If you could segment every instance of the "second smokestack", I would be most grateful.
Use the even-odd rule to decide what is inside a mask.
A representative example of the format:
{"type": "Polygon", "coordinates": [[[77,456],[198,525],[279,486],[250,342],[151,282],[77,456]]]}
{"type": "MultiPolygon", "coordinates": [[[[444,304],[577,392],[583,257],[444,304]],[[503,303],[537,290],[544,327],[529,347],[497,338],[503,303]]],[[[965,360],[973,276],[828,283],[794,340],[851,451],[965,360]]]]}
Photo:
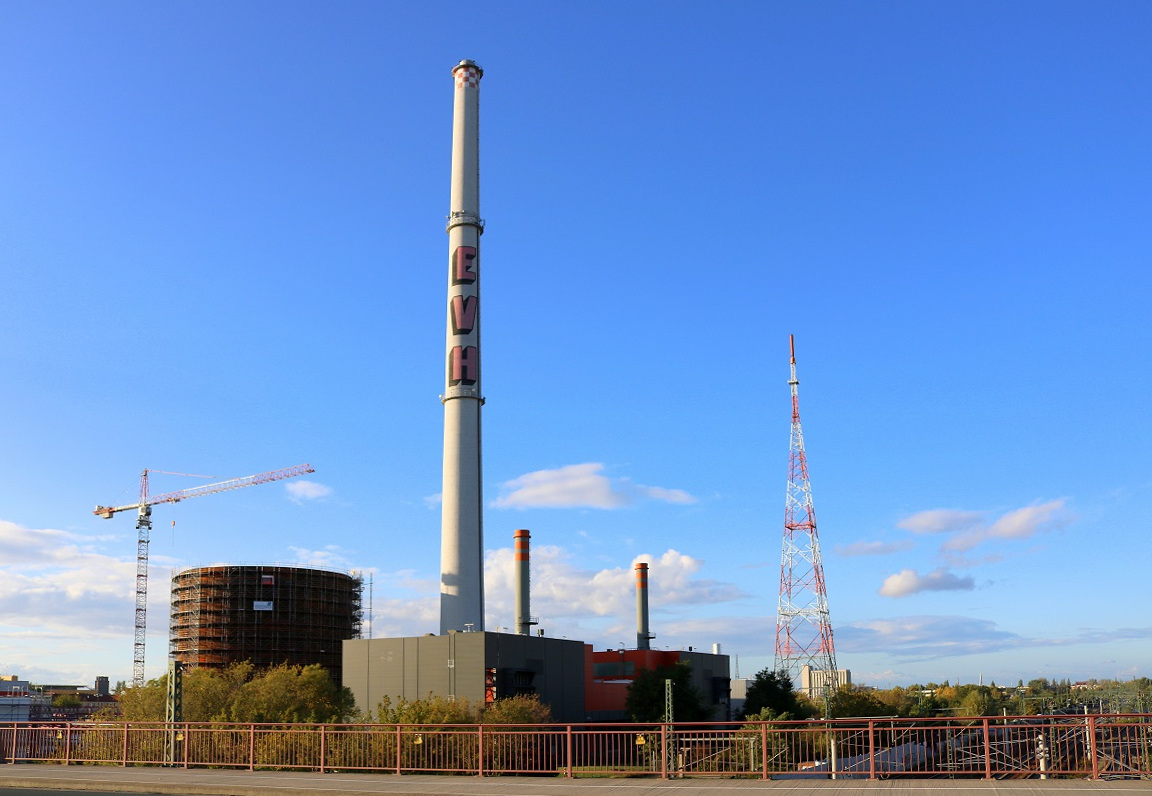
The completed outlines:
{"type": "Polygon", "coordinates": [[[525,529],[514,530],[515,611],[515,632],[522,635],[530,635],[533,623],[530,613],[530,531],[525,529]]]}
{"type": "Polygon", "coordinates": [[[648,600],[648,563],[641,562],[635,565],[636,581],[637,644],[637,650],[650,650],[650,640],[655,637],[649,633],[648,600]]]}

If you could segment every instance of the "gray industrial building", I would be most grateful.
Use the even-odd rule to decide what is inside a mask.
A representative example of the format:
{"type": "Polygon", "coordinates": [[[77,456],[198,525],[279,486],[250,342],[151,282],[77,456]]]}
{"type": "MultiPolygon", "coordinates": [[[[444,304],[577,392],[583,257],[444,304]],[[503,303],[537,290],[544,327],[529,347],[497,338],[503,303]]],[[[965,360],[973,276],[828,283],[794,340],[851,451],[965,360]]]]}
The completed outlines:
{"type": "Polygon", "coordinates": [[[555,721],[578,722],[585,720],[585,695],[586,645],[579,641],[494,632],[451,632],[447,634],[343,641],[343,685],[351,689],[360,709],[374,710],[385,695],[393,701],[426,699],[431,695],[467,699],[476,706],[501,698],[533,693],[550,707],[555,721]]]}

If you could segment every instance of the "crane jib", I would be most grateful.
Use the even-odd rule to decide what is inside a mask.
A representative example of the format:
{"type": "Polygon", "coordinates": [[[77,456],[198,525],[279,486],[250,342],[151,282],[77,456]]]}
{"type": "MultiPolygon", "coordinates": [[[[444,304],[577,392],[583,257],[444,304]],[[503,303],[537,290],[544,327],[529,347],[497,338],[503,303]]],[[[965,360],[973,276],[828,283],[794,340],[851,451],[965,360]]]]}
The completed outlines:
{"type": "Polygon", "coordinates": [[[259,474],[149,497],[148,488],[148,470],[144,470],[141,479],[140,500],[135,504],[113,507],[97,506],[93,513],[108,520],[117,512],[134,509],[139,510],[140,515],[137,522],[138,536],[133,681],[133,687],[143,686],[147,596],[148,552],[151,506],[162,503],[174,503],[186,499],[281,480],[315,472],[308,464],[259,474]]]}
{"type": "Polygon", "coordinates": [[[293,467],[191,488],[154,496],[144,502],[112,507],[98,505],[92,513],[109,520],[117,512],[139,509],[143,506],[178,502],[184,499],[202,496],[294,477],[315,472],[308,463],[293,467]]]}

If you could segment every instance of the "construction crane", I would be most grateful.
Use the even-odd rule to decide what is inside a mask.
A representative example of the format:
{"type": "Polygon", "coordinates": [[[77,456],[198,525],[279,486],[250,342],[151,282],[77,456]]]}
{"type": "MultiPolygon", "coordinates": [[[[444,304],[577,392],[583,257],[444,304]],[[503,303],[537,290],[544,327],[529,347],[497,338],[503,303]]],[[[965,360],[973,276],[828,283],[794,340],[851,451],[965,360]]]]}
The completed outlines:
{"type": "Polygon", "coordinates": [[[106,519],[121,511],[138,510],[137,530],[138,534],[134,646],[133,669],[133,687],[144,686],[144,671],[147,602],[148,556],[152,506],[164,503],[176,503],[182,500],[290,478],[315,472],[309,464],[292,467],[152,496],[149,495],[149,472],[166,472],[145,469],[141,476],[141,483],[138,503],[111,507],[98,505],[93,513],[106,519]]]}

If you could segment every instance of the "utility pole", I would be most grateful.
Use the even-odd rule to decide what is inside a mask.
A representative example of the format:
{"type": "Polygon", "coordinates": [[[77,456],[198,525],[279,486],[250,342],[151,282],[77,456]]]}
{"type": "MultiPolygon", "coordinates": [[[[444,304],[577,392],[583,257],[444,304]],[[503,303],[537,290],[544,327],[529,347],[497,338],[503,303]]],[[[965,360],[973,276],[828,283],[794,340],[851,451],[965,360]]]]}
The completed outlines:
{"type": "Polygon", "coordinates": [[[678,770],[677,744],[674,729],[674,684],[672,679],[664,679],[664,685],[665,704],[664,711],[665,733],[667,742],[665,748],[665,770],[670,777],[675,777],[674,772],[678,770]]]}
{"type": "Polygon", "coordinates": [[[165,762],[171,765],[180,761],[182,757],[182,744],[184,740],[183,733],[178,729],[178,725],[183,722],[182,698],[183,692],[183,666],[178,660],[170,659],[168,669],[166,696],[166,709],[165,713],[166,733],[165,762]]]}
{"type": "Polygon", "coordinates": [[[808,664],[811,674],[821,671],[825,688],[838,686],[837,667],[813,502],[799,411],[794,338],[790,334],[790,387],[792,408],[789,475],[787,488],[775,653],[775,670],[787,673],[794,682],[798,682],[802,668],[808,664]]]}

